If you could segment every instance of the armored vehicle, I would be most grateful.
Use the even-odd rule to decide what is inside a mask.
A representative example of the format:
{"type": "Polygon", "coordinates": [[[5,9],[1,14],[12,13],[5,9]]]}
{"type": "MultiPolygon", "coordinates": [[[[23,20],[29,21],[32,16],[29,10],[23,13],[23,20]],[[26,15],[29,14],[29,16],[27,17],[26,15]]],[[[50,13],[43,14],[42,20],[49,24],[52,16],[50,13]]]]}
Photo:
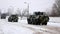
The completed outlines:
{"type": "Polygon", "coordinates": [[[8,18],[8,22],[18,22],[18,15],[12,15],[8,18]]]}
{"type": "Polygon", "coordinates": [[[1,19],[5,19],[6,18],[6,14],[1,14],[1,19]]]}
{"type": "Polygon", "coordinates": [[[46,14],[45,16],[43,12],[35,12],[34,15],[31,15],[27,18],[28,24],[40,25],[47,25],[48,20],[49,22],[49,18],[46,14]]]}

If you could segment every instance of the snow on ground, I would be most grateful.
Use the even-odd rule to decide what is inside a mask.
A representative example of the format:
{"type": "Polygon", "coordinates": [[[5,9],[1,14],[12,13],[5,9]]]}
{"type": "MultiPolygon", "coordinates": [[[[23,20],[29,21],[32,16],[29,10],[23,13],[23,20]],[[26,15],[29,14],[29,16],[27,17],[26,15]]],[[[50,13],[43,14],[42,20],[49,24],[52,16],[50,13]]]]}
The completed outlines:
{"type": "Polygon", "coordinates": [[[48,17],[51,19],[48,21],[56,23],[60,23],[60,17],[48,17]]]}
{"type": "MultiPolygon", "coordinates": [[[[21,18],[24,20],[21,20],[19,16],[19,21],[18,22],[8,22],[8,17],[6,19],[0,19],[0,34],[60,34],[60,23],[54,23],[54,22],[53,23],[51,19],[53,19],[53,18],[50,18],[50,20],[51,22],[48,22],[47,26],[44,25],[42,26],[42,25],[31,25],[27,23],[26,17],[21,18]]],[[[55,20],[55,19],[54,20],[55,20]]]]}
{"type": "Polygon", "coordinates": [[[4,31],[4,34],[32,34],[33,31],[30,30],[21,26],[22,25],[18,26],[5,22],[5,21],[6,20],[0,22],[0,30],[1,28],[3,33],[4,31]]]}

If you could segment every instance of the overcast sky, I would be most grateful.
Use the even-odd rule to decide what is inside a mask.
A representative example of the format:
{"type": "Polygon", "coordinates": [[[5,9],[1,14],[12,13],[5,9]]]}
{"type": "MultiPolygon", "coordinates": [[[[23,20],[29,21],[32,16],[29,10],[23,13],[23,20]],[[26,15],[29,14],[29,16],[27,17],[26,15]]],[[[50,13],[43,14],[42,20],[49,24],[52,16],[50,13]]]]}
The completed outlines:
{"type": "Polygon", "coordinates": [[[29,10],[30,12],[35,11],[43,11],[47,9],[52,7],[53,5],[54,2],[55,4],[55,0],[0,0],[0,9],[6,10],[11,6],[15,8],[15,10],[18,8],[23,9],[27,7],[27,4],[23,3],[25,2],[29,3],[29,10]]]}

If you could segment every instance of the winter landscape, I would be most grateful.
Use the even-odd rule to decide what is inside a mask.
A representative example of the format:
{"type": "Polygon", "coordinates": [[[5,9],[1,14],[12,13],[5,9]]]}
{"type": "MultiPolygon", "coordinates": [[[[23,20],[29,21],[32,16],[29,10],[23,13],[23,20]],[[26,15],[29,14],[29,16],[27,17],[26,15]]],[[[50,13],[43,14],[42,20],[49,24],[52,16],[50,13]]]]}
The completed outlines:
{"type": "MultiPolygon", "coordinates": [[[[60,34],[60,0],[0,0],[0,34],[60,34]],[[44,12],[48,17],[49,15],[49,22],[48,20],[47,25],[38,25],[28,24],[27,17],[30,17],[28,16],[33,15],[34,12],[44,12]],[[12,15],[15,15],[13,14],[18,15],[18,22],[8,22],[8,18],[12,15]],[[1,16],[3,16],[3,17],[6,16],[6,19],[2,19],[1,16]],[[3,14],[4,14],[5,15],[3,15],[3,14]]],[[[13,18],[14,18],[14,17],[13,16],[13,18]]]]}
{"type": "MultiPolygon", "coordinates": [[[[9,22],[7,20],[8,17],[6,19],[0,19],[0,34],[60,34],[60,23],[58,23],[58,21],[56,21],[57,18],[59,20],[57,17],[53,18],[51,16],[50,20],[47,25],[44,26],[44,25],[43,26],[42,25],[31,25],[27,23],[27,20],[25,16],[23,20],[22,20],[19,18],[19,21],[18,22],[9,22]],[[55,20],[55,21],[52,20],[55,20]],[[56,22],[55,21],[56,21],[56,22]]],[[[60,17],[59,17],[60,18],[60,17]]],[[[60,21],[59,22],[60,22],[60,21]]]]}

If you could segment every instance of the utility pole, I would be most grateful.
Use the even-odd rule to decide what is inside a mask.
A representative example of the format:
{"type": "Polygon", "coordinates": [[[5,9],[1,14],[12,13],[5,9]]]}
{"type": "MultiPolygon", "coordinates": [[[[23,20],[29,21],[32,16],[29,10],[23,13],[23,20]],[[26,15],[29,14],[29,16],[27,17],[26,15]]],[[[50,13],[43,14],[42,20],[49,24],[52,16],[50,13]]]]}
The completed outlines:
{"type": "Polygon", "coordinates": [[[29,3],[25,2],[23,3],[27,4],[27,18],[29,15],[29,3]]]}

